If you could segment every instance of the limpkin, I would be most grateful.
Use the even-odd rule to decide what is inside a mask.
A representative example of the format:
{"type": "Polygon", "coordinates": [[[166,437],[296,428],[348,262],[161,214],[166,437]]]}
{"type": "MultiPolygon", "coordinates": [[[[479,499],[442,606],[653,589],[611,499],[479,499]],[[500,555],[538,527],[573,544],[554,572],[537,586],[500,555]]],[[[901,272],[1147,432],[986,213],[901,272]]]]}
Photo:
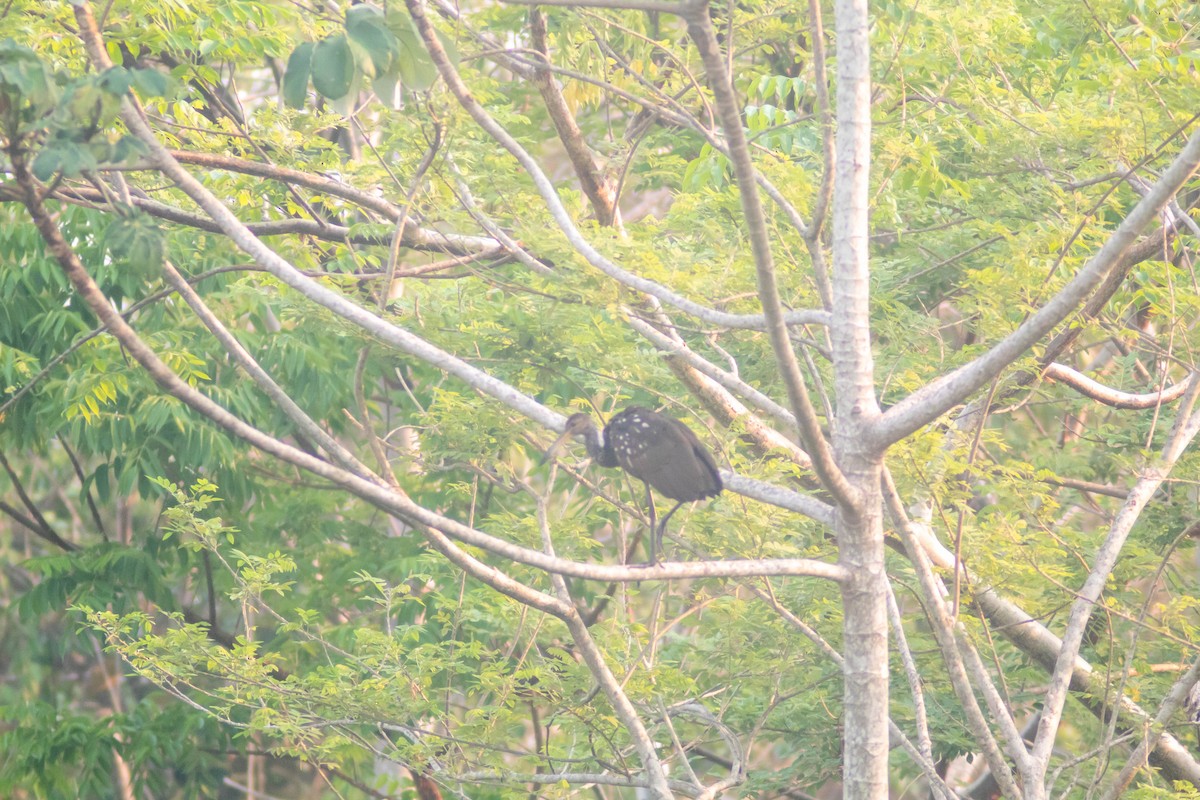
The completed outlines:
{"type": "Polygon", "coordinates": [[[573,437],[583,442],[595,463],[603,467],[619,467],[645,484],[650,518],[650,565],[656,564],[666,526],[671,516],[684,504],[715,496],[721,492],[723,487],[715,459],[690,429],[678,420],[644,407],[630,406],[611,418],[601,433],[588,413],[577,413],[568,418],[564,432],[550,447],[545,456],[552,457],[566,439],[573,437]],[[652,489],[677,502],[657,526],[652,489]]]}

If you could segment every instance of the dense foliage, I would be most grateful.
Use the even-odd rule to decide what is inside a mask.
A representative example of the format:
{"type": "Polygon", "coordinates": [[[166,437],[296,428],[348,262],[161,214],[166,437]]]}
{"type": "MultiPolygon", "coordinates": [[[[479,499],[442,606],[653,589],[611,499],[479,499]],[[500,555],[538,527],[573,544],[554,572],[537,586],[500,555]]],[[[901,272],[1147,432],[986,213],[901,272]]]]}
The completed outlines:
{"type": "MultiPolygon", "coordinates": [[[[372,314],[559,413],[651,406],[687,422],[732,473],[829,502],[792,427],[754,398],[719,385],[644,333],[648,326],[781,404],[788,397],[765,331],[702,320],[597,267],[577,237],[619,267],[719,313],[762,314],[753,250],[704,67],[682,21],[657,11],[430,3],[439,42],[476,101],[548,173],[563,209],[449,90],[407,9],[247,0],[161,4],[122,0],[95,9],[111,68],[88,55],[73,5],[12,0],[0,21],[0,136],[6,151],[0,210],[0,597],[0,794],[14,798],[165,797],[633,797],[643,759],[568,623],[468,573],[430,544],[420,523],[246,441],[165,390],[87,304],[40,228],[22,171],[33,176],[54,225],[105,296],[181,382],[297,452],[341,461],[244,370],[163,272],[177,269],[250,355],[319,429],[416,505],[514,544],[581,563],[622,564],[641,561],[646,527],[641,482],[581,462],[582,447],[552,464],[538,460],[555,432],[498,393],[386,338],[268,271],[165,172],[120,115],[122,98],[137,97],[157,138],[222,203],[298,270],[372,314]],[[588,162],[603,179],[594,193],[582,175],[588,162]],[[579,128],[563,133],[562,107],[579,128]]],[[[939,0],[872,5],[871,327],[878,399],[884,408],[986,352],[1056,294],[1095,254],[1176,154],[1194,125],[1200,5],[1113,0],[970,5],[939,0]]],[[[1049,337],[961,407],[892,446],[885,461],[901,498],[968,570],[946,578],[950,607],[1019,724],[1033,718],[1045,693],[1047,665],[973,602],[985,586],[1058,633],[1124,498],[1196,400],[1189,390],[1137,408],[1112,407],[1042,373],[1051,362],[1087,372],[1107,385],[1150,396],[1195,374],[1200,289],[1193,271],[1195,180],[1145,235],[1106,304],[1070,318],[1049,337]]],[[[627,581],[568,578],[564,587],[669,769],[673,789],[733,778],[720,796],[774,798],[837,789],[842,763],[841,600],[835,582],[796,576],[627,581]]],[[[1110,785],[1142,733],[1134,717],[1105,715],[1122,694],[1152,713],[1197,657],[1195,453],[1184,453],[1133,528],[1087,630],[1082,653],[1099,680],[1068,704],[1049,783],[1056,796],[1083,797],[1110,785]]],[[[823,309],[828,236],[805,239],[788,214],[824,215],[829,165],[811,15],[793,2],[754,0],[707,10],[729,59],[755,166],[781,196],[765,213],[785,308],[823,309]]],[[[892,519],[887,564],[906,643],[891,653],[891,718],[912,740],[927,713],[933,760],[964,788],[986,765],[949,679],[913,566],[892,519]],[[915,701],[902,654],[912,654],[924,697],[915,701]]],[[[730,491],[671,518],[670,560],[839,558],[830,527],[742,492],[730,491]]],[[[836,429],[837,384],[823,324],[789,329],[823,426],[836,429]]],[[[562,590],[548,570],[465,544],[464,552],[538,593],[562,590]]],[[[896,796],[928,793],[919,763],[898,745],[889,763],[896,796]]],[[[1144,774],[1139,796],[1191,795],[1169,770],[1144,774]]],[[[1176,715],[1170,727],[1193,752],[1197,741],[1176,715]]],[[[835,71],[837,30],[820,38],[835,71]]]]}

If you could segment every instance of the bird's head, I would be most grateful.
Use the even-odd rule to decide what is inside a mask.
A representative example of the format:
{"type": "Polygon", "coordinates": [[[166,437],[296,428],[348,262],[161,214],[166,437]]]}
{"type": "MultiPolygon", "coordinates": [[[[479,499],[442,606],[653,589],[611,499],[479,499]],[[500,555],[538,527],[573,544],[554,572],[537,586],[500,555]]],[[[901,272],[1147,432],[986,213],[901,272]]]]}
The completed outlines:
{"type": "Polygon", "coordinates": [[[573,438],[577,440],[587,442],[590,436],[596,432],[596,426],[589,414],[579,411],[568,418],[562,433],[547,450],[542,459],[543,463],[554,457],[568,439],[573,438]]]}

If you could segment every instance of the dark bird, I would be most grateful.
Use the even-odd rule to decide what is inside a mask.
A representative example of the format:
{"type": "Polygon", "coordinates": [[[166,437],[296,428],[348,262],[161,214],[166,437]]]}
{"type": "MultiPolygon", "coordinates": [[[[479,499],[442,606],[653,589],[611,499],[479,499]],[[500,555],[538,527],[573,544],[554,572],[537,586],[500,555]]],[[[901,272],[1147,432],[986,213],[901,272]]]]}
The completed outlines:
{"type": "Polygon", "coordinates": [[[587,413],[577,413],[568,418],[564,432],[546,452],[549,459],[569,437],[582,441],[593,460],[602,467],[619,467],[645,484],[650,518],[650,564],[655,565],[667,523],[678,508],[684,504],[716,496],[724,489],[715,459],[690,429],[676,419],[639,406],[631,406],[612,417],[601,433],[587,413]],[[677,502],[657,526],[652,489],[677,502]]]}

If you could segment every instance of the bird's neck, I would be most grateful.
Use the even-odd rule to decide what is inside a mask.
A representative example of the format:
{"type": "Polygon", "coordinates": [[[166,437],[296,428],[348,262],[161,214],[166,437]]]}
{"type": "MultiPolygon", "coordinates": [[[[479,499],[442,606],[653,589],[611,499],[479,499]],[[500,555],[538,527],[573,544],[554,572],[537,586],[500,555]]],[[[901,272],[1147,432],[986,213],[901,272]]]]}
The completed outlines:
{"type": "Polygon", "coordinates": [[[609,468],[616,467],[618,463],[610,443],[601,431],[593,428],[586,433],[585,445],[590,455],[598,466],[609,468]]]}

